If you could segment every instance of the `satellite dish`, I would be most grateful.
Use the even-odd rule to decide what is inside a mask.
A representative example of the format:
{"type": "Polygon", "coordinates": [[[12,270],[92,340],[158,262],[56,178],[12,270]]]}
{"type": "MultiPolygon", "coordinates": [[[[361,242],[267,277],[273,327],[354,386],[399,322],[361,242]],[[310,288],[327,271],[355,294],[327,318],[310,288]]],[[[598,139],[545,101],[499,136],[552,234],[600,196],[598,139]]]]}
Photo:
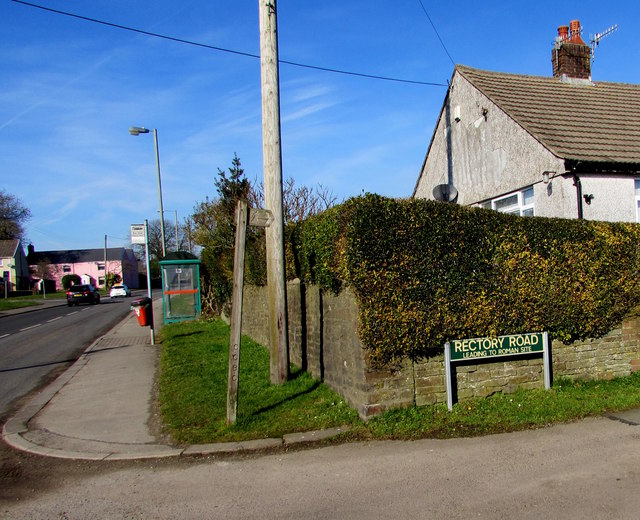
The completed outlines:
{"type": "Polygon", "coordinates": [[[457,189],[453,186],[448,184],[440,184],[435,186],[432,193],[434,198],[439,201],[455,203],[458,197],[458,193],[457,189]]]}

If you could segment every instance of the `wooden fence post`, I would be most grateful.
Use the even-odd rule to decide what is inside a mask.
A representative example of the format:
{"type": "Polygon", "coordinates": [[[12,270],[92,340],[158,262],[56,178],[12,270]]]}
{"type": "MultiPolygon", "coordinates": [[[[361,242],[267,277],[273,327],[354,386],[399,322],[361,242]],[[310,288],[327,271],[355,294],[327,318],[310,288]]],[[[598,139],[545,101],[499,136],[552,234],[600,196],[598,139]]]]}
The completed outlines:
{"type": "Polygon", "coordinates": [[[232,308],[230,322],[230,340],[227,401],[227,424],[234,424],[237,418],[239,371],[242,316],[244,267],[244,262],[246,243],[246,236],[248,205],[246,200],[238,200],[236,205],[235,218],[235,242],[232,299],[232,308]]]}

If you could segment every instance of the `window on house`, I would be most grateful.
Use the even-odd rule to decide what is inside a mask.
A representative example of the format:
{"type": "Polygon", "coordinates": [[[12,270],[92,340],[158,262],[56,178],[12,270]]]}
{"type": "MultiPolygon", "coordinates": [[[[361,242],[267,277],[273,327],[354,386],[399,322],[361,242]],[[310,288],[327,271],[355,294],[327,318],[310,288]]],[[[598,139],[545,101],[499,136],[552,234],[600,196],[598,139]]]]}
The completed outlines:
{"type": "Polygon", "coordinates": [[[103,271],[105,268],[105,267],[104,263],[99,263],[98,262],[97,267],[99,271],[103,271]]]}
{"type": "Polygon", "coordinates": [[[534,216],[534,195],[533,186],[524,190],[477,204],[481,207],[494,210],[505,213],[516,214],[522,216],[534,216]]]}
{"type": "Polygon", "coordinates": [[[71,266],[65,265],[63,267],[63,272],[66,273],[70,273],[71,271],[71,266]]]}
{"type": "Polygon", "coordinates": [[[636,221],[640,223],[640,179],[635,179],[635,193],[636,215],[636,221]]]}

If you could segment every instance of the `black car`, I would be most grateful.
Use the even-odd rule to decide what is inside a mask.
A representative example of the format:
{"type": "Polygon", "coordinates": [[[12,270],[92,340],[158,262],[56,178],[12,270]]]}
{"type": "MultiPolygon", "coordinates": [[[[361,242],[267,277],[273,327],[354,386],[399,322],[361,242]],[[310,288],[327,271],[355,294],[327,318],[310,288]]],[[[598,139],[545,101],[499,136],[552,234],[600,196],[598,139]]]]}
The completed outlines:
{"type": "Polygon", "coordinates": [[[70,287],[66,293],[68,306],[77,305],[80,303],[100,304],[100,295],[97,288],[90,284],[83,284],[81,285],[75,285],[70,287]]]}

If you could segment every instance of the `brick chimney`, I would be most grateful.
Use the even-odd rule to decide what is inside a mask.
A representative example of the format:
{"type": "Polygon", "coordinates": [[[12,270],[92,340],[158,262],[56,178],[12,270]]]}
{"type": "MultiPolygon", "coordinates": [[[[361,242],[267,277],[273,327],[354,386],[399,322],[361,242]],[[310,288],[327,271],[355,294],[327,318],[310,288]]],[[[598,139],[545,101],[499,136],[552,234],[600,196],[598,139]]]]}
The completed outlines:
{"type": "Polygon", "coordinates": [[[573,20],[570,24],[570,28],[565,25],[558,27],[558,35],[552,53],[553,76],[564,81],[581,80],[591,81],[591,50],[589,46],[585,44],[580,35],[581,30],[579,20],[573,20]]]}

